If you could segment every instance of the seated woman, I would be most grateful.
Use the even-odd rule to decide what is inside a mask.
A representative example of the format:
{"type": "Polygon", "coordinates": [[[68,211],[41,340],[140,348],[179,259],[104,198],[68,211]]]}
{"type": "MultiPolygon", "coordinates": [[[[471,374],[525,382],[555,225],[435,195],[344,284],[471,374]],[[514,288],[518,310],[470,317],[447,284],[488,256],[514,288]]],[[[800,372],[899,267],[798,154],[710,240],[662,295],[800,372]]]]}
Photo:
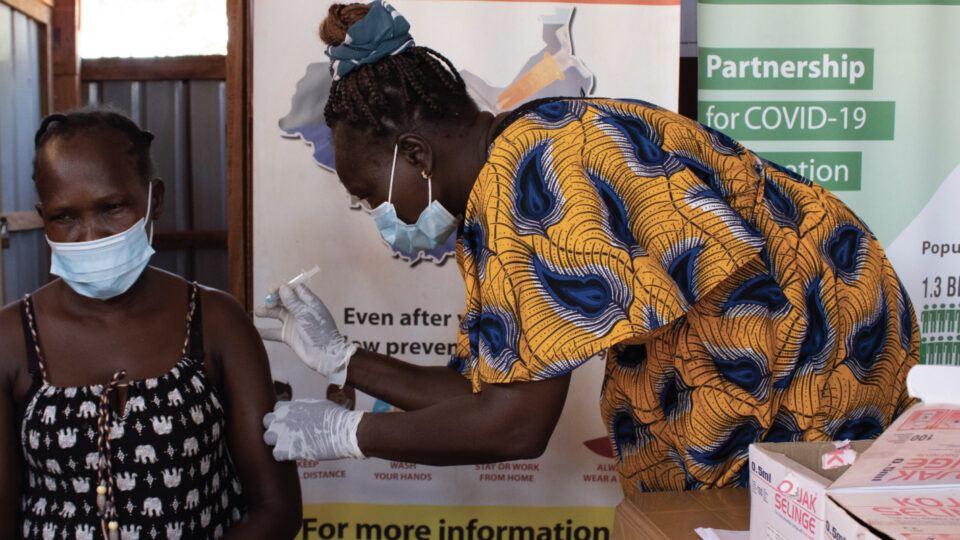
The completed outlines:
{"type": "Polygon", "coordinates": [[[262,440],[261,417],[274,406],[275,398],[265,350],[246,313],[231,297],[147,265],[154,252],[149,242],[164,203],[164,184],[155,177],[149,150],[153,136],[119,113],[88,111],[46,117],[36,137],[35,181],[56,280],[0,312],[0,494],[0,538],[128,539],[292,538],[300,527],[301,501],[295,464],[276,463],[262,440]]]}

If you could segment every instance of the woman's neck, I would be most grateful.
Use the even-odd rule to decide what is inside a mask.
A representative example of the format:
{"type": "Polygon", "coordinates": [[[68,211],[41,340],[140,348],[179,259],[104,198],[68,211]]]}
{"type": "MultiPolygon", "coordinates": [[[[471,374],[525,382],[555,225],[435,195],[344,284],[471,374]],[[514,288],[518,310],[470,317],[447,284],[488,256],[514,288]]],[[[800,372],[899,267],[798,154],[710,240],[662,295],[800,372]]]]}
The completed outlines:
{"type": "Polygon", "coordinates": [[[496,128],[504,115],[495,116],[491,113],[483,111],[479,112],[463,133],[459,140],[453,141],[452,151],[459,155],[457,162],[458,168],[453,173],[457,188],[451,195],[450,200],[445,202],[444,206],[452,213],[461,215],[465,213],[471,191],[480,173],[487,161],[489,148],[496,128]]]}
{"type": "Polygon", "coordinates": [[[150,291],[150,284],[155,276],[153,269],[148,266],[134,284],[125,292],[115,297],[105,300],[90,298],[79,294],[69,287],[65,281],[59,279],[58,296],[59,302],[67,312],[78,316],[103,317],[113,315],[121,315],[129,312],[136,306],[144,306],[150,291]]]}

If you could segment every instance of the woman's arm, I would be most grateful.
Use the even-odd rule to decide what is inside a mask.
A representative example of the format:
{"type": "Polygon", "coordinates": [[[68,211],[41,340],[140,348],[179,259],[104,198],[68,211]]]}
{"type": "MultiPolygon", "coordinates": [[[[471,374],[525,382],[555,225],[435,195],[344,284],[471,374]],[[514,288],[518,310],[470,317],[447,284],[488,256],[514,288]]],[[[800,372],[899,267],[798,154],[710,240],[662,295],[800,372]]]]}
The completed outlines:
{"type": "Polygon", "coordinates": [[[209,350],[219,358],[222,369],[222,386],[226,403],[228,443],[231,456],[236,466],[244,495],[249,506],[249,513],[243,521],[229,530],[225,538],[231,540],[272,538],[277,540],[293,538],[301,527],[302,507],[297,468],[294,462],[278,463],[273,459],[270,449],[263,441],[262,417],[274,407],[276,401],[266,352],[256,331],[246,314],[232,298],[221,292],[204,291],[204,331],[209,350]]]}
{"type": "Polygon", "coordinates": [[[542,454],[547,445],[562,411],[569,385],[569,374],[545,381],[485,386],[482,393],[461,395],[413,412],[387,413],[365,413],[347,410],[327,400],[301,400],[281,402],[264,419],[264,440],[274,447],[273,454],[277,460],[308,459],[324,460],[367,456],[432,465],[471,464],[534,458],[542,454]]]}
{"type": "Polygon", "coordinates": [[[357,435],[360,450],[367,456],[430,465],[460,465],[536,458],[544,452],[563,409],[569,385],[570,375],[544,381],[485,386],[480,394],[468,393],[449,398],[414,412],[370,414],[363,415],[357,435]]]}
{"type": "Polygon", "coordinates": [[[0,311],[0,472],[0,538],[19,538],[17,518],[20,505],[20,489],[21,471],[16,420],[17,409],[14,398],[14,389],[17,372],[16,354],[22,354],[22,339],[19,324],[19,313],[15,306],[10,306],[0,311]]]}
{"type": "Polygon", "coordinates": [[[353,356],[348,366],[347,383],[373,397],[406,411],[420,410],[452,399],[471,395],[471,385],[467,379],[452,369],[444,366],[418,366],[387,356],[360,349],[353,356]]]}
{"type": "Polygon", "coordinates": [[[5,372],[3,380],[0,384],[0,468],[3,472],[0,476],[0,538],[17,538],[17,513],[20,506],[20,461],[16,446],[17,442],[15,415],[16,408],[13,401],[12,390],[12,382],[5,372]]]}
{"type": "Polygon", "coordinates": [[[358,448],[365,455],[412,462],[441,465],[499,461],[535,457],[543,452],[561,413],[569,384],[569,375],[546,381],[486,386],[481,394],[473,395],[468,381],[450,369],[417,367],[392,358],[357,349],[345,341],[326,305],[303,284],[293,289],[284,286],[279,289],[282,305],[258,309],[258,316],[280,320],[282,327],[260,329],[263,339],[286,343],[309,366],[338,383],[348,382],[360,390],[409,411],[405,413],[364,415],[358,426],[356,416],[325,401],[305,400],[281,403],[264,421],[267,432],[264,437],[275,447],[274,454],[279,460],[306,457],[331,459],[356,455],[358,448]]]}

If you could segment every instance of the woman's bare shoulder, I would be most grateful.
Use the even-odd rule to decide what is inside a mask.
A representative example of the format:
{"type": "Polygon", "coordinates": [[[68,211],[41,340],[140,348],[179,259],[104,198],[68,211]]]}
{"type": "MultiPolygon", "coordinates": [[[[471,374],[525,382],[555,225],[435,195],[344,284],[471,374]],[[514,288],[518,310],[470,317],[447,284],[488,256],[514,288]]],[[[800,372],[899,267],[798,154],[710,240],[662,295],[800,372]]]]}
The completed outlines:
{"type": "Polygon", "coordinates": [[[253,323],[253,319],[236,298],[224,291],[208,287],[200,286],[204,335],[204,340],[211,352],[224,352],[228,350],[234,350],[237,345],[252,350],[261,347],[259,335],[253,323]]]}
{"type": "Polygon", "coordinates": [[[26,341],[24,335],[21,311],[21,301],[19,300],[0,308],[0,381],[9,382],[15,381],[20,372],[27,368],[26,355],[26,341]]]}
{"type": "Polygon", "coordinates": [[[252,325],[252,320],[246,311],[236,298],[229,293],[218,289],[202,285],[200,285],[199,290],[202,297],[204,316],[221,317],[235,318],[238,317],[248,322],[252,325]]]}

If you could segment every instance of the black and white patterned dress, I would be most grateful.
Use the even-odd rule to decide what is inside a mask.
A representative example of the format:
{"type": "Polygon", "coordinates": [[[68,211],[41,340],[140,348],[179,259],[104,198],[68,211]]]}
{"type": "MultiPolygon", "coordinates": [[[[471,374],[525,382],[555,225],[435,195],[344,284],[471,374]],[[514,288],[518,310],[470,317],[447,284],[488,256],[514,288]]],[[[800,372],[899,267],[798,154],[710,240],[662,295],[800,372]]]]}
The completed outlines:
{"type": "Polygon", "coordinates": [[[25,539],[60,540],[84,540],[116,537],[122,540],[199,539],[220,537],[245,514],[245,505],[237,475],[227,449],[224,410],[217,390],[205,377],[200,298],[196,284],[191,285],[187,333],[180,362],[161,377],[127,382],[127,398],[121,416],[106,397],[117,391],[124,375],[118,373],[109,384],[73,387],[53,386],[48,380],[31,299],[25,297],[21,308],[34,382],[21,423],[21,445],[25,463],[25,476],[21,499],[21,533],[25,539]],[[104,491],[99,507],[97,489],[102,484],[104,491]],[[109,533],[109,522],[115,522],[115,532],[109,533]]]}

